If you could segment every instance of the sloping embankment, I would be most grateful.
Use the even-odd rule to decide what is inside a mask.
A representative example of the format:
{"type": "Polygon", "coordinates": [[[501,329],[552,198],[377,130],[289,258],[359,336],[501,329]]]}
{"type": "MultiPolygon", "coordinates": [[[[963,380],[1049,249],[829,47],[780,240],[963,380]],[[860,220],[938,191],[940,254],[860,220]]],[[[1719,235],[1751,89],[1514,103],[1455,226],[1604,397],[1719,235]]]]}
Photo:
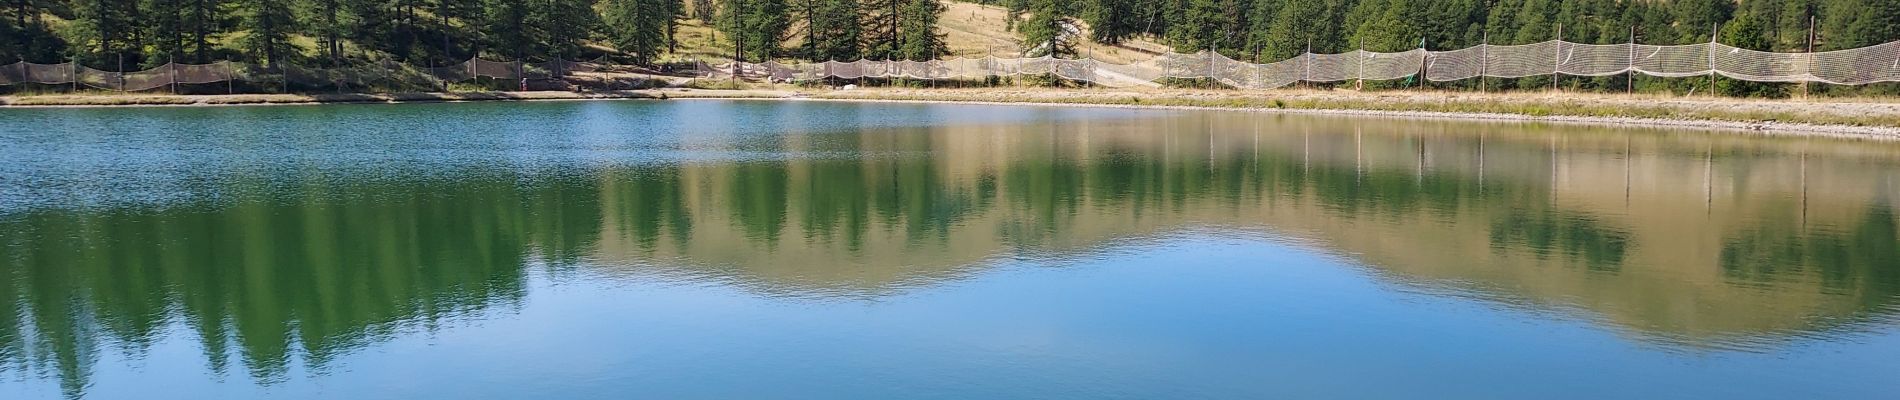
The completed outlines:
{"type": "Polygon", "coordinates": [[[1248,91],[1172,89],[1066,89],[993,87],[950,89],[863,89],[846,91],[665,89],[579,92],[504,92],[262,95],[43,95],[0,97],[0,106],[24,107],[375,103],[620,99],[802,99],[845,101],[897,101],[1227,109],[1293,113],[1315,113],[1410,118],[1443,118],[1738,130],[1772,134],[1822,135],[1867,139],[1900,140],[1900,100],[1863,98],[1796,100],[1773,100],[1574,93],[1481,93],[1426,91],[1389,91],[1373,92],[1301,90],[1248,91]]]}
{"type": "Polygon", "coordinates": [[[1744,130],[1775,134],[1815,134],[1859,138],[1900,140],[1900,100],[1862,98],[1798,100],[1775,100],[1574,93],[1485,93],[1418,91],[1373,92],[1300,90],[1251,91],[1217,90],[1160,90],[997,88],[974,89],[874,89],[815,93],[813,98],[833,100],[859,100],[1055,104],[1263,110],[1277,112],[1341,114],[1415,118],[1447,118],[1744,130]]]}

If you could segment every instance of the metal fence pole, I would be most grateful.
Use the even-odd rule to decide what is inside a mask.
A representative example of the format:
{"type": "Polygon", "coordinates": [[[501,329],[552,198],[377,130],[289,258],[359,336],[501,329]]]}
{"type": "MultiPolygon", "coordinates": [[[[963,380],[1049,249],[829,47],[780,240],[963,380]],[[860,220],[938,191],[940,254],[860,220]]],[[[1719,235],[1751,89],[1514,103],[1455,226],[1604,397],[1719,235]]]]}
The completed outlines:
{"type": "Polygon", "coordinates": [[[1561,75],[1562,51],[1564,43],[1562,37],[1563,27],[1560,22],[1556,28],[1556,36],[1557,34],[1556,47],[1553,57],[1553,66],[1552,87],[1553,91],[1561,91],[1559,80],[1561,75]]]}
{"type": "Polygon", "coordinates": [[[1715,46],[1717,43],[1717,36],[1719,32],[1719,23],[1712,25],[1711,36],[1711,40],[1707,50],[1708,58],[1709,96],[1716,97],[1716,90],[1715,86],[1716,78],[1715,53],[1715,46]]]}
{"type": "Polygon", "coordinates": [[[1814,66],[1815,18],[1811,15],[1809,21],[1809,31],[1806,39],[1807,43],[1806,50],[1806,68],[1808,76],[1803,79],[1802,86],[1802,97],[1805,99],[1810,96],[1810,83],[1816,79],[1814,72],[1814,66]]]}
{"type": "Polygon", "coordinates": [[[1481,93],[1486,91],[1486,85],[1488,81],[1488,32],[1484,32],[1481,36],[1480,54],[1479,89],[1481,93]]]}

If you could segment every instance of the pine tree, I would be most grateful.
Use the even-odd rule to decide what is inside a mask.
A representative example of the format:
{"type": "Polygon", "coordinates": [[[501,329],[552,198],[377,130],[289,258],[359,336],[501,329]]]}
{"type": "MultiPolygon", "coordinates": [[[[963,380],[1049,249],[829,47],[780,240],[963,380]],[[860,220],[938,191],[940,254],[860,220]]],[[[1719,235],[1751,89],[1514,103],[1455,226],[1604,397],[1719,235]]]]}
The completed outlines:
{"type": "Polygon", "coordinates": [[[1423,36],[1417,23],[1420,19],[1413,17],[1422,11],[1415,6],[1415,0],[1367,0],[1355,8],[1355,13],[1365,14],[1348,20],[1359,20],[1353,35],[1353,42],[1369,51],[1380,52],[1401,52],[1418,48],[1423,36]]]}
{"type": "Polygon", "coordinates": [[[666,44],[667,32],[675,15],[674,0],[607,0],[602,8],[603,20],[610,29],[609,36],[612,43],[624,52],[631,53],[636,64],[650,64],[657,56],[666,44]]]}
{"type": "Polygon", "coordinates": [[[242,26],[247,32],[242,43],[243,49],[251,55],[251,59],[264,64],[269,68],[276,69],[282,64],[294,58],[299,50],[288,40],[296,29],[292,11],[288,0],[240,0],[241,14],[243,18],[242,26]]]}
{"type": "Polygon", "coordinates": [[[1778,43],[1785,49],[1800,51],[1807,51],[1810,31],[1815,25],[1821,4],[1820,0],[1782,0],[1782,7],[1778,15],[1777,22],[1775,28],[1780,39],[1778,43]]]}
{"type": "Polygon", "coordinates": [[[514,0],[484,0],[485,17],[483,25],[487,33],[488,41],[494,52],[511,59],[522,60],[530,56],[531,49],[535,44],[535,38],[540,36],[533,24],[533,12],[526,2],[514,0]]]}
{"type": "Polygon", "coordinates": [[[861,0],[864,14],[859,18],[865,25],[866,42],[865,55],[870,58],[891,60],[898,59],[903,36],[900,32],[902,26],[901,21],[903,5],[910,0],[861,0]]]}
{"type": "Polygon", "coordinates": [[[766,60],[779,55],[781,42],[790,26],[787,4],[785,0],[724,0],[721,10],[719,29],[734,40],[743,59],[754,61],[766,60]]]}
{"type": "Polygon", "coordinates": [[[814,18],[812,27],[814,48],[809,58],[813,61],[855,61],[863,56],[860,40],[863,34],[863,29],[860,21],[859,0],[820,0],[817,14],[814,18]]]}
{"type": "Polygon", "coordinates": [[[122,62],[128,65],[136,65],[140,63],[143,53],[138,30],[140,14],[139,2],[135,0],[76,0],[72,6],[76,17],[72,53],[73,58],[92,65],[101,66],[115,66],[122,62]]]}
{"type": "Polygon", "coordinates": [[[1022,42],[1023,56],[1029,57],[1050,56],[1058,58],[1074,58],[1076,54],[1075,45],[1079,28],[1072,16],[1074,11],[1066,0],[1032,0],[1027,10],[1029,18],[1017,27],[1023,37],[1022,42]]]}
{"type": "Polygon", "coordinates": [[[1142,33],[1141,15],[1139,6],[1143,5],[1140,0],[1091,0],[1081,18],[1090,26],[1090,37],[1094,41],[1106,44],[1115,45],[1142,33]]]}
{"type": "Polygon", "coordinates": [[[320,49],[318,56],[324,65],[332,65],[340,64],[343,58],[344,39],[350,34],[350,27],[344,20],[343,2],[339,0],[305,0],[303,10],[305,34],[315,38],[320,49]]]}
{"type": "Polygon", "coordinates": [[[8,0],[4,11],[0,11],[0,41],[0,62],[19,60],[44,63],[52,63],[67,59],[67,43],[65,39],[54,32],[44,18],[50,9],[55,8],[70,9],[54,0],[8,0]]]}
{"type": "Polygon", "coordinates": [[[921,61],[933,60],[949,54],[944,34],[940,33],[936,28],[939,17],[947,8],[938,0],[905,0],[907,3],[900,14],[899,23],[900,40],[896,55],[898,59],[921,61]]]}
{"type": "Polygon", "coordinates": [[[1327,52],[1336,48],[1335,43],[1343,41],[1338,28],[1344,23],[1343,18],[1345,4],[1324,0],[1288,0],[1279,9],[1265,42],[1260,51],[1266,60],[1283,60],[1304,54],[1310,46],[1314,52],[1327,52]]]}
{"type": "Polygon", "coordinates": [[[1248,58],[1254,62],[1261,63],[1275,61],[1264,58],[1263,53],[1272,40],[1274,21],[1285,1],[1286,0],[1254,0],[1252,9],[1247,10],[1249,24],[1247,28],[1246,45],[1248,58]]]}
{"type": "Polygon", "coordinates": [[[1191,53],[1206,50],[1223,50],[1237,48],[1246,44],[1233,35],[1240,31],[1237,28],[1245,25],[1242,19],[1246,14],[1233,11],[1248,8],[1238,0],[1187,0],[1185,9],[1174,15],[1177,19],[1169,24],[1168,38],[1177,52],[1191,53]]]}
{"type": "MultiPolygon", "coordinates": [[[[1749,13],[1738,14],[1721,29],[1719,41],[1723,44],[1745,49],[1758,50],[1765,50],[1773,46],[1769,34],[1770,28],[1765,18],[1749,13]]],[[[1745,81],[1725,78],[1717,79],[1716,89],[1724,95],[1739,97],[1783,97],[1788,93],[1784,84],[1779,84],[1745,81]]]]}
{"type": "Polygon", "coordinates": [[[700,20],[702,24],[713,25],[717,23],[716,16],[717,7],[714,0],[691,0],[693,18],[700,20]]]}
{"type": "MultiPolygon", "coordinates": [[[[539,27],[537,31],[543,34],[536,43],[543,50],[537,56],[553,59],[574,59],[582,56],[585,41],[593,38],[599,26],[599,16],[594,10],[595,0],[552,0],[543,6],[535,8],[531,14],[531,23],[539,27]]],[[[774,0],[779,2],[782,8],[783,0],[774,0]]],[[[656,35],[664,32],[659,30],[656,35]]],[[[663,7],[660,11],[664,15],[663,7]]]]}

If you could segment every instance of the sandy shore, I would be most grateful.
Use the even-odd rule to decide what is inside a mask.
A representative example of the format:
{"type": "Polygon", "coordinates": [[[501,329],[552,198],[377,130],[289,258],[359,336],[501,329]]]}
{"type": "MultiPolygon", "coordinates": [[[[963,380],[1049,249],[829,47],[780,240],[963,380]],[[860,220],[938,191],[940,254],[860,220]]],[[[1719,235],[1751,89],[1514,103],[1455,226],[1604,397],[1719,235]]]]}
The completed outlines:
{"type": "Polygon", "coordinates": [[[1900,140],[1900,99],[1852,99],[1770,100],[1575,93],[1485,93],[1418,91],[1373,92],[1300,90],[1249,91],[1165,89],[1071,89],[1015,88],[813,90],[788,87],[782,90],[761,89],[733,90],[665,89],[591,92],[504,92],[288,95],[47,95],[0,97],[3,107],[72,107],[162,105],[202,106],[207,105],[435,102],[624,99],[780,99],[846,101],[894,101],[1241,110],[1283,113],[1359,115],[1384,117],[1515,121],[1714,129],[1769,134],[1814,135],[1869,139],[1900,140]]]}

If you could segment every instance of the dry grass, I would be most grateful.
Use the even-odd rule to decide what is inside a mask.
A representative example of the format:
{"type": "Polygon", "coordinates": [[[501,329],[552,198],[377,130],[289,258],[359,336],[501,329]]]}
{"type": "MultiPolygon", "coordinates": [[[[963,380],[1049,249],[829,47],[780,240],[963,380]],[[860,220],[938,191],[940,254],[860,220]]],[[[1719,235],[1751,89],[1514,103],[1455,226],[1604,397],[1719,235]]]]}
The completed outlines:
{"type": "Polygon", "coordinates": [[[1900,128],[1900,103],[1868,99],[1830,99],[1810,101],[1678,97],[1657,95],[1619,95],[1564,93],[1504,93],[1478,94],[1458,92],[1420,91],[1370,92],[1304,90],[1245,91],[1168,89],[1156,90],[1009,88],[979,89],[878,89],[816,93],[815,97],[833,99],[898,100],[1071,104],[1173,106],[1253,109],[1330,110],[1488,114],[1551,117],[1621,118],[1666,121],[1716,121],[1761,124],[1773,123],[1900,128]]]}
{"type": "MultiPolygon", "coordinates": [[[[991,54],[1001,57],[1013,57],[1021,52],[1020,35],[1008,29],[1007,12],[1001,7],[954,1],[945,2],[947,9],[939,21],[939,28],[944,35],[948,49],[952,57],[980,57],[991,54]]],[[[670,60],[684,60],[694,58],[729,58],[732,51],[730,41],[699,21],[690,19],[682,21],[676,36],[679,46],[678,51],[664,58],[670,60]]],[[[1078,52],[1085,56],[1092,56],[1104,61],[1123,63],[1146,59],[1167,50],[1166,46],[1139,39],[1116,46],[1112,46],[1086,41],[1078,46],[1078,52]]],[[[805,41],[802,21],[794,21],[789,38],[782,44],[788,49],[798,49],[805,41]]]]}

